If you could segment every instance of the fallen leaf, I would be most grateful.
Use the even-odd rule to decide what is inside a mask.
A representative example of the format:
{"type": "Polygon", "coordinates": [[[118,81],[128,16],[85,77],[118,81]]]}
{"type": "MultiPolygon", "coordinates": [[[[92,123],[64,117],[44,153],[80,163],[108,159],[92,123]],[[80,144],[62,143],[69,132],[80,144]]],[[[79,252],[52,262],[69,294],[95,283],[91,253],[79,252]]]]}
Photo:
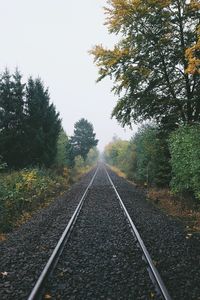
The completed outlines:
{"type": "Polygon", "coordinates": [[[8,272],[1,272],[1,274],[3,278],[8,276],[8,272]]]}

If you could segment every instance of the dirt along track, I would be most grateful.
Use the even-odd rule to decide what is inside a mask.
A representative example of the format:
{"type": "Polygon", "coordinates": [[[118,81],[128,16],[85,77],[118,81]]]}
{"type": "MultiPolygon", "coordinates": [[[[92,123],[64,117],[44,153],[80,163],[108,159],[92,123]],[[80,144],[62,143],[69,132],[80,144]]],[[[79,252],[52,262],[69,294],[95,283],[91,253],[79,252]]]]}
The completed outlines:
{"type": "MultiPolygon", "coordinates": [[[[108,180],[104,169],[101,166],[90,189],[81,212],[68,243],[48,284],[45,293],[52,299],[160,299],[155,293],[155,289],[148,275],[145,262],[141,258],[141,253],[125,219],[117,198],[108,180]]],[[[170,218],[165,215],[146,201],[144,193],[133,185],[109,171],[111,177],[143,239],[173,299],[198,299],[200,288],[197,284],[199,276],[199,240],[196,236],[189,240],[185,239],[184,227],[181,223],[170,218]]],[[[33,220],[24,225],[17,231],[10,235],[8,241],[0,243],[1,256],[0,261],[0,272],[7,272],[7,276],[1,276],[0,291],[0,299],[26,299],[65,227],[93,173],[92,171],[77,184],[61,199],[56,200],[52,205],[35,216],[33,220]]]]}

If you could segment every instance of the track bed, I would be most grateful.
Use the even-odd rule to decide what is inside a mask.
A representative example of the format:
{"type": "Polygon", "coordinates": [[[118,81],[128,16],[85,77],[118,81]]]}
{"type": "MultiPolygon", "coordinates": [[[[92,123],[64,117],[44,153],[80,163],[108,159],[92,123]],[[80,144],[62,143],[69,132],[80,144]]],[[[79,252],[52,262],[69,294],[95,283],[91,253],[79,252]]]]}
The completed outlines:
{"type": "Polygon", "coordinates": [[[127,223],[115,193],[110,184],[103,169],[100,169],[88,194],[76,224],[56,269],[48,285],[47,294],[52,296],[53,299],[151,299],[155,294],[155,290],[147,272],[146,265],[142,259],[142,254],[133,236],[127,223]]]}
{"type": "MultiPolygon", "coordinates": [[[[141,250],[132,234],[129,226],[120,206],[116,195],[106,176],[102,165],[99,170],[95,179],[89,189],[79,216],[51,278],[47,281],[43,295],[50,299],[146,299],[159,299],[147,271],[147,264],[142,258],[141,250]]],[[[145,244],[173,300],[195,300],[200,299],[200,287],[199,283],[200,271],[200,240],[198,234],[194,234],[187,240],[184,224],[168,216],[156,208],[145,199],[145,192],[108,170],[111,177],[133,221],[138,229],[145,244]]],[[[93,175],[94,170],[85,176],[62,197],[34,216],[32,220],[23,225],[17,230],[9,235],[7,241],[0,243],[0,272],[7,272],[0,276],[0,299],[5,300],[13,299],[22,300],[28,299],[30,293],[57,243],[59,238],[69,221],[93,175]]]]}

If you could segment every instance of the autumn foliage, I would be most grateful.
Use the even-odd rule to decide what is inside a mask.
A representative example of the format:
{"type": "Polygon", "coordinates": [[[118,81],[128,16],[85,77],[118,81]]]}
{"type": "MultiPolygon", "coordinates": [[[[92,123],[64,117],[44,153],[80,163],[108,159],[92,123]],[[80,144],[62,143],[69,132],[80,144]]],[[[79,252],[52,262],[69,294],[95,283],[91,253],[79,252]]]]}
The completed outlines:
{"type": "Polygon", "coordinates": [[[91,51],[99,71],[99,81],[108,75],[113,81],[113,90],[119,98],[112,114],[122,125],[131,125],[132,122],[138,122],[146,120],[153,120],[160,124],[167,124],[171,126],[174,124],[190,124],[200,121],[200,111],[199,98],[200,90],[199,67],[200,60],[199,51],[200,44],[199,36],[200,2],[196,0],[187,1],[173,0],[108,0],[105,9],[106,19],[105,23],[110,33],[114,34],[119,36],[119,41],[111,50],[101,45],[95,46],[91,51]]]}

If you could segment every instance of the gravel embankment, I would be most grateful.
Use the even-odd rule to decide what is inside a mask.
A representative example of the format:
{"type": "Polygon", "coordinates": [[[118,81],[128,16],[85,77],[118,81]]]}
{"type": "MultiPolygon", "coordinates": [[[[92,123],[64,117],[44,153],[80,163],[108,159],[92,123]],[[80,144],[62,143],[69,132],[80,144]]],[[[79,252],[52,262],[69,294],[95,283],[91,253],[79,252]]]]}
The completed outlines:
{"type": "MultiPolygon", "coordinates": [[[[84,213],[81,214],[69,245],[64,251],[65,258],[65,266],[58,265],[58,268],[51,283],[51,287],[47,292],[52,295],[52,299],[108,299],[153,299],[152,286],[141,258],[140,250],[135,248],[135,241],[131,237],[113,191],[106,180],[105,174],[101,169],[94,183],[84,206],[84,213]],[[54,286],[59,282],[59,292],[54,286]]],[[[170,217],[145,200],[145,193],[140,189],[109,171],[111,177],[128,211],[139,231],[171,295],[173,300],[200,300],[200,236],[196,233],[187,239],[184,224],[174,218],[170,217]]],[[[0,300],[14,299],[19,300],[26,299],[49,257],[80,199],[94,172],[92,171],[70,189],[65,195],[37,214],[31,220],[9,235],[8,240],[0,243],[0,300]],[[1,272],[7,272],[4,277],[1,272]]]]}
{"type": "Polygon", "coordinates": [[[113,171],[108,171],[111,178],[116,186],[119,193],[134,223],[138,229],[146,246],[160,273],[162,278],[166,285],[173,300],[195,300],[200,299],[200,234],[198,233],[187,236],[186,229],[182,222],[174,218],[167,215],[154,206],[151,202],[147,201],[145,197],[145,192],[118,176],[113,171]]]}
{"type": "Polygon", "coordinates": [[[86,199],[78,220],[70,237],[69,242],[65,248],[46,290],[46,295],[52,296],[52,299],[75,299],[79,300],[86,299],[152,299],[154,294],[154,299],[160,299],[155,294],[155,290],[147,272],[146,265],[142,259],[142,254],[136,243],[125,219],[117,198],[109,183],[104,170],[100,169],[95,179],[92,187],[86,199]]]}
{"type": "Polygon", "coordinates": [[[86,175],[68,191],[61,197],[53,202],[49,207],[42,210],[33,217],[30,221],[22,225],[18,230],[8,235],[8,240],[0,243],[0,300],[16,299],[14,300],[26,299],[35,283],[57,242],[64,229],[75,209],[82,195],[90,181],[94,171],[91,171],[86,175]],[[9,274],[2,276],[4,275],[1,275],[6,272],[9,274]]]}

